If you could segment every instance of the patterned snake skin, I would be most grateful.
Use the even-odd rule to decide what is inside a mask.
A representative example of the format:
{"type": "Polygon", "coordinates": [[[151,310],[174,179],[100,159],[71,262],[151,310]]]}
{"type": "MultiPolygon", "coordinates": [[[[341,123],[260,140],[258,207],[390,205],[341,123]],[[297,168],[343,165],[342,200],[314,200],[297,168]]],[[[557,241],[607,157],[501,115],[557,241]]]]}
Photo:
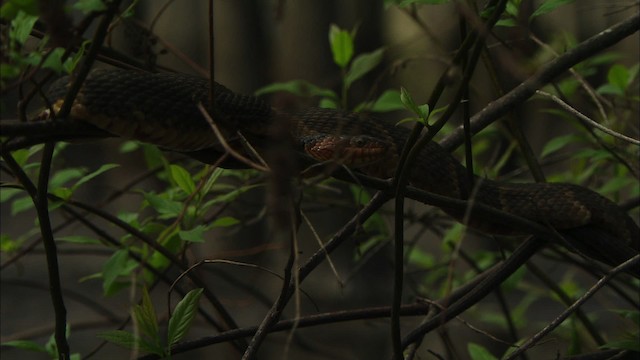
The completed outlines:
{"type": "MultiPolygon", "coordinates": [[[[89,123],[114,135],[151,143],[166,149],[192,154],[199,159],[210,150],[218,155],[222,150],[210,126],[197,107],[198,103],[205,104],[224,136],[232,141],[238,131],[248,138],[258,143],[270,140],[271,127],[278,118],[286,118],[295,147],[305,158],[320,161],[338,157],[345,163],[370,176],[385,178],[393,176],[400,151],[409,134],[407,129],[381,122],[366,115],[319,108],[310,108],[295,114],[283,114],[256,97],[236,94],[219,84],[215,85],[215,107],[209,106],[209,82],[204,79],[181,74],[156,74],[119,70],[98,70],[91,73],[85,82],[72,108],[71,118],[89,123]],[[361,157],[367,160],[358,162],[361,157]]],[[[556,183],[516,184],[477,179],[478,189],[472,191],[465,168],[435,142],[431,142],[421,152],[410,177],[410,184],[423,190],[457,199],[467,199],[473,193],[475,201],[542,224],[551,226],[573,239],[570,243],[586,255],[615,266],[639,253],[640,245],[640,229],[632,219],[612,201],[588,189],[577,185],[556,183]]],[[[490,218],[480,216],[472,219],[470,225],[491,233],[519,233],[518,229],[490,218]]],[[[59,109],[68,88],[68,77],[56,81],[51,87],[47,97],[54,103],[54,110],[59,109]]],[[[459,220],[464,216],[458,210],[442,209],[459,220]]]]}

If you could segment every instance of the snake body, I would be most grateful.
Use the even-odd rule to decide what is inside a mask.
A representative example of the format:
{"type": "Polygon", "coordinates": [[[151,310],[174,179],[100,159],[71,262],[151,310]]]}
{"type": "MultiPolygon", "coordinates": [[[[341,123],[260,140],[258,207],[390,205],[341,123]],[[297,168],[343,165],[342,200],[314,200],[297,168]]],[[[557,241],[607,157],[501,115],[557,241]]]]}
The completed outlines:
{"type": "MultiPolygon", "coordinates": [[[[225,136],[232,140],[238,131],[257,142],[268,142],[273,125],[278,119],[287,118],[291,140],[304,158],[317,161],[337,159],[365,174],[381,178],[392,178],[401,151],[409,133],[407,129],[379,121],[365,114],[312,107],[293,114],[282,114],[257,97],[237,94],[219,84],[214,85],[214,106],[210,105],[209,80],[182,74],[156,74],[119,70],[98,70],[92,72],[84,83],[72,107],[70,118],[89,123],[114,135],[148,142],[170,150],[188,153],[199,159],[210,151],[217,154],[222,151],[219,142],[197,104],[202,103],[225,136]]],[[[586,255],[615,266],[639,253],[640,247],[640,228],[626,213],[610,200],[584,187],[561,183],[512,184],[477,178],[473,188],[462,165],[435,142],[430,142],[421,152],[411,173],[410,184],[423,190],[457,199],[469,199],[554,228],[577,239],[571,243],[586,255]]],[[[481,215],[472,219],[470,224],[490,233],[519,233],[517,228],[481,215]]],[[[69,78],[62,78],[51,86],[48,96],[57,112],[69,87],[69,78]]],[[[460,221],[464,213],[446,207],[442,209],[460,221]]]]}

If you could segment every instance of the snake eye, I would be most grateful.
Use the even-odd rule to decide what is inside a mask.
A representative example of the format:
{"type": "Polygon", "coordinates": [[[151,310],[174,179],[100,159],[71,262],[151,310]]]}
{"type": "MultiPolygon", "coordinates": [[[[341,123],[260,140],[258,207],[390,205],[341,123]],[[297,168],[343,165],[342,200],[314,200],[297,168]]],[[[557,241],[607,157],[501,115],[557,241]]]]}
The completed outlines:
{"type": "Polygon", "coordinates": [[[363,147],[367,145],[368,143],[367,139],[365,137],[361,136],[354,136],[351,141],[353,145],[354,145],[357,147],[363,147]]]}

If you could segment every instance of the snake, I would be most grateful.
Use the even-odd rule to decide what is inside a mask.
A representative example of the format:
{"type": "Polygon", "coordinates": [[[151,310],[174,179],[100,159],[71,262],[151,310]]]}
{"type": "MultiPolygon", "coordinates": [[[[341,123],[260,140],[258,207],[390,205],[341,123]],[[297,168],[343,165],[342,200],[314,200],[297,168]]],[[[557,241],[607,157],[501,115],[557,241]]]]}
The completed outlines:
{"type": "MultiPolygon", "coordinates": [[[[259,148],[283,139],[278,137],[278,124],[284,124],[287,141],[291,141],[293,150],[302,161],[321,163],[334,162],[369,176],[385,179],[393,177],[410,130],[404,127],[382,121],[367,113],[312,107],[289,113],[272,107],[269,103],[255,96],[235,93],[224,86],[200,77],[175,73],[152,73],[130,70],[104,69],[92,71],[83,83],[71,107],[69,119],[96,127],[112,135],[150,143],[164,149],[185,153],[205,163],[214,163],[225,150],[212,128],[212,122],[218,127],[222,137],[232,145],[238,144],[239,135],[259,148]],[[203,114],[202,107],[211,115],[208,120],[203,114]]],[[[419,153],[409,175],[409,184],[422,190],[455,199],[470,200],[553,228],[572,239],[574,250],[614,267],[638,254],[640,249],[640,229],[633,219],[613,201],[585,187],[567,183],[510,183],[481,178],[470,179],[466,168],[435,142],[431,140],[419,153]]],[[[523,230],[492,216],[479,214],[465,223],[490,234],[521,234],[523,230]]],[[[50,104],[47,116],[51,117],[61,108],[72,81],[66,76],[52,83],[47,93],[50,104]]],[[[465,220],[465,212],[443,206],[444,211],[459,221],[465,220]]],[[[229,161],[227,167],[243,167],[236,162],[229,161]]],[[[640,268],[634,274],[640,278],[640,268]]]]}

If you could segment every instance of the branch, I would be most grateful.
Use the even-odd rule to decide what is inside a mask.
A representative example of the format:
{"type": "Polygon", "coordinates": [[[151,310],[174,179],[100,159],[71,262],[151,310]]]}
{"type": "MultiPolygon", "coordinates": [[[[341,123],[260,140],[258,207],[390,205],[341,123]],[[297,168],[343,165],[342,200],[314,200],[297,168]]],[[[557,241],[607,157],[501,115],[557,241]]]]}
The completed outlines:
{"type": "MultiPolygon", "coordinates": [[[[484,109],[471,118],[471,134],[477,133],[509,112],[517,105],[527,100],[542,86],[550,82],[565,71],[608,47],[613,45],[640,30],[640,13],[637,14],[605,30],[586,40],[564,54],[556,58],[543,67],[534,75],[503,96],[487,105],[484,109]]],[[[459,126],[439,144],[449,152],[462,144],[464,135],[463,127],[459,126]]]]}

